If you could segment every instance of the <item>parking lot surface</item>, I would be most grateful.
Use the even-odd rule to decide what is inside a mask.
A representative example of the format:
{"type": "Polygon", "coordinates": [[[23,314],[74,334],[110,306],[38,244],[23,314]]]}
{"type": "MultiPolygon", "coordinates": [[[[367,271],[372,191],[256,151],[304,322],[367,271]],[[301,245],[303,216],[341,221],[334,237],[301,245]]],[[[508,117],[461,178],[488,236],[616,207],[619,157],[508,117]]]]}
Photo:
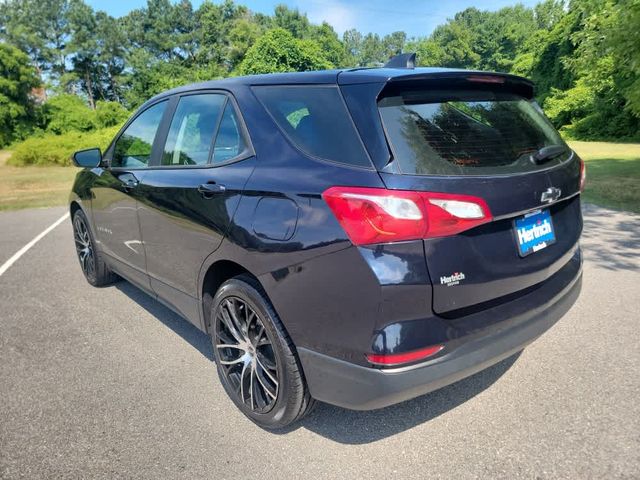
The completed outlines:
{"type": "MultiPolygon", "coordinates": [[[[70,221],[64,221],[32,247],[0,277],[0,478],[262,478],[605,478],[640,478],[640,216],[586,205],[583,245],[585,253],[583,292],[577,304],[559,323],[522,353],[472,377],[412,401],[374,412],[355,412],[324,405],[295,427],[275,434],[259,429],[236,410],[218,382],[208,337],[127,282],[96,290],[85,282],[75,256],[70,221]]],[[[0,265],[65,213],[65,208],[0,213],[0,265]]]]}

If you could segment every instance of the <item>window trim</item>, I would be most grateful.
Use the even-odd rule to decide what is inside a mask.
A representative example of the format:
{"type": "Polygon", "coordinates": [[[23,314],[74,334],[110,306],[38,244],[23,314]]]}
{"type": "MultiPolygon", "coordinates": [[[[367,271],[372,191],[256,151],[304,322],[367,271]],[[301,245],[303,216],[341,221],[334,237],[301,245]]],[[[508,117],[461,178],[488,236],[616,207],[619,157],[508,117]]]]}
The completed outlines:
{"type": "Polygon", "coordinates": [[[156,155],[156,146],[168,112],[174,108],[172,104],[172,99],[164,97],[142,109],[141,109],[129,119],[116,135],[105,152],[104,160],[106,163],[105,167],[115,171],[139,171],[149,169],[154,160],[154,155],[156,155]],[[133,122],[150,109],[164,102],[168,102],[156,131],[152,145],[151,153],[149,163],[143,167],[136,167],[114,166],[112,164],[115,145],[133,122]]]}
{"type": "Polygon", "coordinates": [[[143,169],[148,170],[206,169],[211,168],[217,168],[241,161],[255,156],[255,152],[252,145],[244,119],[240,113],[240,109],[237,102],[231,93],[225,90],[215,89],[205,89],[203,90],[194,90],[174,95],[170,98],[174,103],[173,107],[169,113],[166,127],[159,138],[156,139],[159,141],[158,153],[157,157],[152,156],[149,166],[143,169]],[[200,165],[161,165],[162,156],[172,121],[180,99],[183,97],[208,94],[216,94],[223,95],[225,98],[220,114],[217,120],[215,132],[210,147],[207,163],[200,165]],[[244,140],[245,148],[236,156],[224,162],[216,164],[212,164],[213,154],[213,149],[225,108],[230,102],[239,121],[240,134],[244,140]]]}
{"type": "Polygon", "coordinates": [[[272,85],[253,85],[250,87],[257,101],[263,108],[278,130],[293,148],[306,157],[316,161],[342,167],[352,168],[357,170],[376,171],[375,165],[366,147],[344,98],[339,85],[335,84],[276,84],[272,85]],[[274,88],[322,88],[335,89],[347,114],[348,122],[352,125],[353,129],[365,155],[365,157],[369,162],[369,166],[355,164],[317,156],[307,151],[300,146],[295,141],[280,125],[269,109],[256,93],[256,90],[276,89],[274,88]]]}

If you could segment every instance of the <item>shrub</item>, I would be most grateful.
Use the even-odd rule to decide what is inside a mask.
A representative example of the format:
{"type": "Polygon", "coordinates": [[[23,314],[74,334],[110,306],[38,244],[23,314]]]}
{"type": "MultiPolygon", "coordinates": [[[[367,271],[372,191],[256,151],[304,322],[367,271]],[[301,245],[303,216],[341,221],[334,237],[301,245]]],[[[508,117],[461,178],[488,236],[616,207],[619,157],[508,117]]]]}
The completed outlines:
{"type": "Polygon", "coordinates": [[[13,153],[8,162],[9,164],[17,166],[36,165],[71,165],[71,156],[75,151],[99,146],[103,152],[119,130],[119,125],[86,133],[73,131],[60,135],[45,134],[39,137],[33,137],[15,145],[13,149],[13,153]]]}
{"type": "Polygon", "coordinates": [[[62,94],[52,97],[43,105],[45,118],[47,125],[46,130],[53,133],[60,134],[72,131],[89,131],[95,129],[97,125],[95,112],[89,108],[81,98],[75,95],[67,94],[62,94]]]}
{"type": "Polygon", "coordinates": [[[111,101],[98,101],[96,107],[95,113],[96,123],[98,128],[105,128],[120,125],[126,121],[129,116],[129,113],[120,103],[111,101]]]}

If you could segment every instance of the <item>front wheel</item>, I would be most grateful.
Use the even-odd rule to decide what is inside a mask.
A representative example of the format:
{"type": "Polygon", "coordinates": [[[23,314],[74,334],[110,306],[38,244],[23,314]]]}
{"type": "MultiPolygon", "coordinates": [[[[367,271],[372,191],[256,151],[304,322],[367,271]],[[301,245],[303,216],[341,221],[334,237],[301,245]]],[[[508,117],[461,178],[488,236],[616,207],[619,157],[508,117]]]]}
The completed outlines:
{"type": "Polygon", "coordinates": [[[95,242],[86,217],[82,210],[77,210],[74,214],[72,220],[75,246],[82,271],[87,281],[92,285],[97,287],[107,285],[116,281],[118,277],[110,271],[108,267],[103,260],[100,254],[96,249],[95,242]]]}
{"type": "Polygon", "coordinates": [[[295,349],[275,311],[257,281],[248,275],[242,275],[226,281],[217,292],[212,303],[211,326],[214,354],[219,376],[225,391],[240,410],[259,426],[269,429],[281,428],[300,419],[310,411],[314,403],[309,394],[295,349]]]}

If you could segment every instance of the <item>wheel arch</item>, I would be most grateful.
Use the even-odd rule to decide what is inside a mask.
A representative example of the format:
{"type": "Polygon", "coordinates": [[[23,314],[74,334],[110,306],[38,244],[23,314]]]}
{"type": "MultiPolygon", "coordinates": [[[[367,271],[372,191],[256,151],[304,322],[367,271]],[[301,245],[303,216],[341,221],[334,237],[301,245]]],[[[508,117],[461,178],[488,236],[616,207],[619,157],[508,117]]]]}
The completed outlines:
{"type": "Polygon", "coordinates": [[[93,220],[92,212],[90,209],[90,205],[83,202],[81,198],[76,196],[76,197],[70,200],[69,207],[70,219],[72,223],[74,216],[77,211],[82,211],[87,219],[88,225],[91,230],[94,237],[97,241],[96,231],[95,226],[93,220]]]}
{"type": "MultiPolygon", "coordinates": [[[[79,210],[83,210],[80,204],[80,203],[75,200],[72,200],[69,207],[71,219],[73,219],[74,214],[79,210]]],[[[85,214],[86,216],[86,211],[85,214]]]]}
{"type": "Polygon", "coordinates": [[[209,314],[212,300],[220,286],[226,281],[232,278],[243,274],[251,276],[261,287],[264,292],[260,281],[248,268],[234,261],[225,259],[216,261],[208,267],[203,277],[200,290],[201,296],[201,313],[205,330],[208,334],[210,329],[209,320],[209,314]]]}

